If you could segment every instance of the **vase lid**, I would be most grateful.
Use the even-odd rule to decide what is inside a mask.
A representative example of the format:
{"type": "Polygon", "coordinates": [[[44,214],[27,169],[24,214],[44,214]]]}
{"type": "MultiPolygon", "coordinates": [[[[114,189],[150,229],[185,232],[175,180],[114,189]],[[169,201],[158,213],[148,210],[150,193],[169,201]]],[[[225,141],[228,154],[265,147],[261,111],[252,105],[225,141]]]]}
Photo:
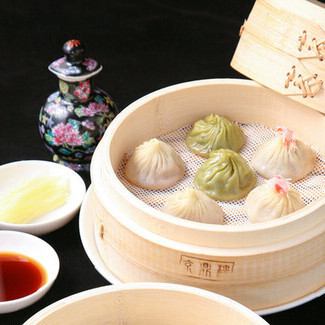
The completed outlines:
{"type": "Polygon", "coordinates": [[[68,41],[64,43],[63,47],[64,57],[58,59],[51,63],[48,68],[53,73],[58,77],[63,80],[70,82],[76,82],[88,79],[93,76],[97,74],[102,70],[102,66],[95,60],[91,58],[85,57],[85,49],[83,45],[80,40],[73,39],[68,41]]]}

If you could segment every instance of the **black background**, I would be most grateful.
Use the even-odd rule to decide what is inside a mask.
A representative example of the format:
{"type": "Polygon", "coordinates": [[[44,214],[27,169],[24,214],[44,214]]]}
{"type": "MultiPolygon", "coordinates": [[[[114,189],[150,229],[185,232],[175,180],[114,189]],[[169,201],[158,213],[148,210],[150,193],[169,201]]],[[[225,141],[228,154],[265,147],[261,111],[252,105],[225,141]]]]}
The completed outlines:
{"type": "MultiPolygon", "coordinates": [[[[138,98],[150,92],[169,85],[190,80],[210,78],[245,78],[230,68],[229,64],[237,43],[239,28],[249,13],[254,1],[225,0],[197,1],[154,0],[140,1],[128,1],[124,0],[99,2],[93,1],[1,1],[0,18],[0,97],[1,117],[0,136],[0,159],[2,164],[22,159],[51,159],[40,140],[37,128],[38,111],[48,95],[58,88],[57,78],[47,70],[48,63],[62,56],[61,48],[64,41],[73,38],[79,38],[86,44],[88,55],[97,59],[103,64],[104,69],[96,79],[97,84],[110,93],[122,109],[138,98]]],[[[10,314],[0,315],[0,324],[20,324],[42,308],[68,295],[107,284],[105,280],[98,274],[87,257],[80,242],[78,226],[78,216],[73,221],[61,229],[43,238],[55,248],[61,260],[61,268],[59,276],[49,293],[37,303],[23,310],[10,314]]],[[[264,317],[271,324],[321,324],[324,319],[324,304],[320,298],[302,306],[280,313],[264,317]]],[[[83,175],[88,186],[90,181],[88,175],[83,175]]]]}

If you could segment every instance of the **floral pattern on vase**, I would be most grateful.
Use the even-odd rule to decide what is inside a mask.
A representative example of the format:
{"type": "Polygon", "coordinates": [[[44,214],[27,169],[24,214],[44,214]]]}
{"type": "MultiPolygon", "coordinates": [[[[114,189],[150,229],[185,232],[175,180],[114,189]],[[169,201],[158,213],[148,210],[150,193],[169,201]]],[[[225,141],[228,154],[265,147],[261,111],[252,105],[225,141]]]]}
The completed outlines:
{"type": "Polygon", "coordinates": [[[98,64],[96,63],[98,62],[90,58],[85,58],[82,64],[86,67],[86,70],[91,72],[95,70],[96,69],[98,64]]]}
{"type": "MultiPolygon", "coordinates": [[[[91,93],[89,100],[84,103],[78,100],[70,91],[74,92],[75,86],[64,82],[69,87],[69,92],[57,92],[51,95],[41,110],[39,120],[39,131],[44,141],[47,148],[54,154],[53,159],[78,171],[83,170],[88,170],[90,161],[97,144],[101,139],[107,127],[116,115],[116,107],[114,103],[107,93],[101,90],[95,88],[91,93]]],[[[62,84],[59,89],[62,90],[62,84]]]]}
{"type": "Polygon", "coordinates": [[[82,81],[78,83],[78,85],[74,88],[73,93],[73,94],[80,102],[84,102],[88,100],[91,91],[90,86],[90,81],[88,80],[84,81],[82,81]]]}

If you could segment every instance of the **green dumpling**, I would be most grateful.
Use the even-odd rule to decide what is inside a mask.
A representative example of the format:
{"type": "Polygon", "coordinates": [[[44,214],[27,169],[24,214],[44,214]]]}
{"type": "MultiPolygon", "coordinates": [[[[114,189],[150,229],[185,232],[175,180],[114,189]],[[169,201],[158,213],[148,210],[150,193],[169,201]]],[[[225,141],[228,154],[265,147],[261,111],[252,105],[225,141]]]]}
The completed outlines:
{"type": "Polygon", "coordinates": [[[216,200],[227,201],[241,199],[256,185],[256,176],[245,160],[237,153],[228,149],[220,149],[209,154],[209,158],[204,162],[195,175],[194,182],[197,188],[204,192],[210,197],[216,200]]]}
{"type": "Polygon", "coordinates": [[[186,141],[187,145],[192,152],[203,157],[208,157],[209,153],[215,150],[224,148],[233,150],[237,152],[245,143],[245,138],[243,133],[239,126],[225,118],[214,114],[210,114],[203,119],[196,122],[195,123],[191,131],[187,134],[186,141]]]}

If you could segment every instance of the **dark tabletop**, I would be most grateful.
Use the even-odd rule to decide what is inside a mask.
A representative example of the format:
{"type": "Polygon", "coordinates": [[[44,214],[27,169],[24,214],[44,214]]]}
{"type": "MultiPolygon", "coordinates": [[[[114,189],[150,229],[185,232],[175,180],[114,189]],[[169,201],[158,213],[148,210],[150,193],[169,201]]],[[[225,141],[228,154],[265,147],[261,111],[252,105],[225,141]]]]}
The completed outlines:
{"type": "MultiPolygon", "coordinates": [[[[92,1],[21,1],[9,0],[1,1],[0,18],[0,98],[1,116],[0,139],[0,159],[2,164],[18,160],[31,159],[51,160],[51,158],[40,140],[37,127],[39,109],[49,94],[58,88],[57,78],[46,69],[49,63],[62,56],[61,48],[64,41],[73,38],[79,38],[86,44],[88,54],[103,63],[104,69],[96,79],[97,84],[110,93],[122,109],[138,98],[150,92],[166,86],[190,80],[212,78],[245,78],[230,68],[230,61],[238,40],[238,30],[249,13],[254,1],[225,0],[193,1],[162,0],[132,1],[121,0],[100,2],[92,1]]],[[[0,316],[0,324],[20,324],[42,308],[66,296],[85,290],[109,284],[97,272],[86,255],[80,240],[78,225],[78,216],[73,221],[61,229],[43,237],[58,253],[61,263],[60,273],[56,282],[46,296],[35,304],[20,311],[0,316]]],[[[264,317],[271,324],[324,324],[324,299],[320,298],[301,306],[290,310],[264,317]]],[[[88,187],[90,182],[88,174],[83,175],[88,187]]]]}

